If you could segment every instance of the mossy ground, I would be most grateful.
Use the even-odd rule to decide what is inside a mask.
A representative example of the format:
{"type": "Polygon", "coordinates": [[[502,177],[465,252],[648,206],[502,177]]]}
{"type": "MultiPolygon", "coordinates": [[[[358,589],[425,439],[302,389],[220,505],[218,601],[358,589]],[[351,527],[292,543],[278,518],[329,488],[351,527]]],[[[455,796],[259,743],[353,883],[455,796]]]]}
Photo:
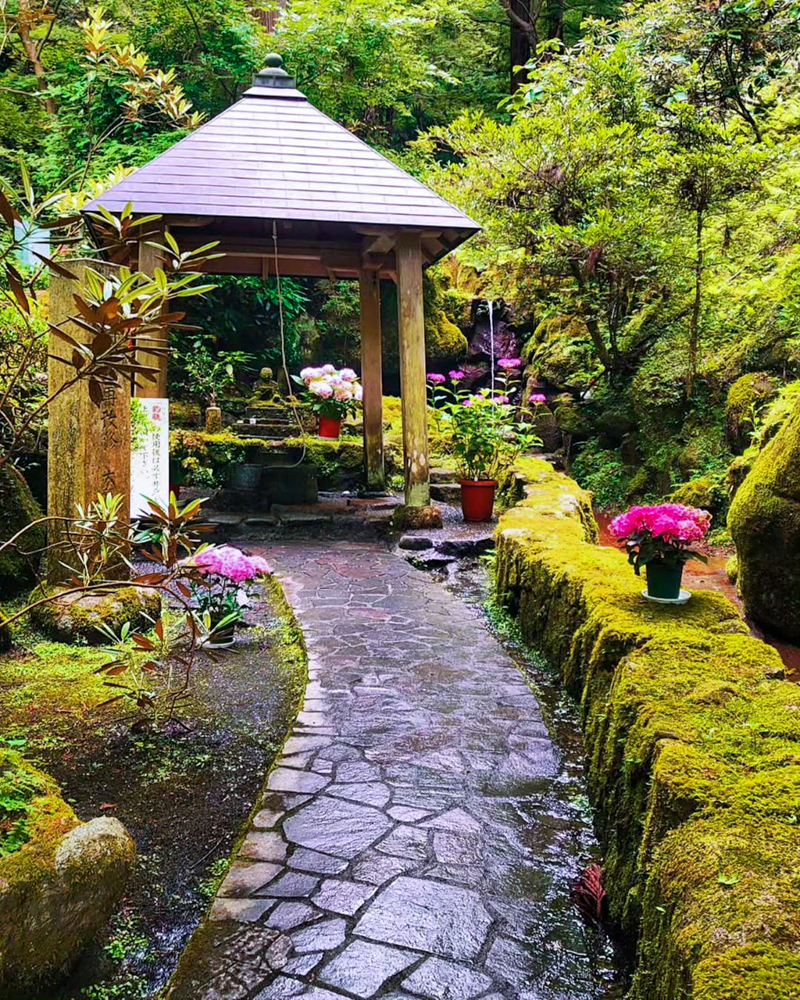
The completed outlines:
{"type": "Polygon", "coordinates": [[[96,708],[110,693],[94,670],[104,659],[101,649],[45,641],[31,630],[17,630],[16,637],[22,648],[0,659],[0,730],[26,757],[42,765],[57,780],[70,805],[82,820],[104,814],[119,817],[135,838],[139,853],[134,874],[120,910],[125,919],[114,921],[97,947],[89,951],[64,989],[24,1000],[101,1000],[149,996],[166,980],[182,947],[208,903],[207,887],[221,859],[226,859],[258,795],[264,777],[281,745],[305,688],[306,664],[301,638],[276,582],[269,582],[264,607],[247,613],[250,626],[242,635],[242,643],[215,663],[203,658],[196,667],[190,701],[183,707],[182,720],[189,728],[174,727],[170,732],[134,735],[110,713],[96,708]]]}
{"type": "Polygon", "coordinates": [[[782,680],[782,665],[776,651],[750,636],[735,607],[725,598],[713,592],[696,593],[685,608],[656,607],[641,600],[642,585],[619,550],[594,545],[589,496],[542,462],[530,461],[512,478],[520,502],[503,516],[497,530],[498,595],[518,614],[522,631],[561,671],[564,684],[579,699],[589,759],[589,786],[606,852],[605,877],[612,918],[628,937],[638,940],[638,967],[630,1000],[683,1000],[693,995],[718,1000],[735,995],[745,997],[800,997],[794,976],[796,943],[800,938],[800,862],[796,824],[800,808],[800,689],[782,680]],[[767,975],[759,948],[784,963],[767,975]],[[741,976],[750,965],[753,969],[754,986],[741,976]]]}

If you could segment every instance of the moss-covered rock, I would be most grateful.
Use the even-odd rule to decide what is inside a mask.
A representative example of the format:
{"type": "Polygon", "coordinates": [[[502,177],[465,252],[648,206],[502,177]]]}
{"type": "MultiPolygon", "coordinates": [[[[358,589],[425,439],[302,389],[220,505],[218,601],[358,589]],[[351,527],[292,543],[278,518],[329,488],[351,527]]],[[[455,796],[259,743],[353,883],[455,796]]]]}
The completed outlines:
{"type": "MultiPolygon", "coordinates": [[[[0,545],[11,538],[22,529],[44,516],[24,478],[16,468],[7,464],[0,468],[0,545]]],[[[13,547],[7,547],[0,550],[0,594],[13,592],[24,587],[34,579],[36,568],[40,560],[38,553],[46,543],[45,529],[37,525],[25,533],[13,547]]]]}
{"type": "Polygon", "coordinates": [[[111,818],[99,818],[82,825],[61,795],[53,779],[16,756],[3,751],[0,767],[23,773],[34,790],[26,814],[27,840],[19,849],[0,858],[0,1000],[16,1000],[38,993],[38,987],[55,981],[68,970],[97,931],[106,923],[121,895],[135,855],[135,845],[120,822],[111,818]]]}
{"type": "Polygon", "coordinates": [[[734,452],[741,453],[748,447],[755,425],[755,419],[758,409],[775,396],[777,389],[777,381],[767,373],[759,372],[751,372],[741,376],[730,387],[727,398],[725,414],[727,439],[734,452]]]}
{"type": "Polygon", "coordinates": [[[523,348],[522,356],[528,361],[539,380],[553,387],[563,388],[586,383],[592,375],[594,360],[589,333],[584,322],[580,318],[561,315],[545,318],[540,322],[523,348]]]}
{"type": "Polygon", "coordinates": [[[560,669],[565,685],[580,701],[588,759],[588,782],[605,851],[605,883],[612,919],[638,946],[638,964],[632,996],[636,1000],[744,997],[793,997],[796,965],[789,949],[796,946],[800,918],[796,818],[800,811],[800,689],[784,680],[781,661],[774,649],[753,638],[732,603],[716,592],[697,592],[684,608],[656,607],[640,598],[641,585],[619,550],[593,545],[590,515],[575,484],[538,462],[516,472],[513,496],[524,498],[501,518],[496,534],[498,595],[519,617],[522,632],[560,669]],[[768,971],[760,955],[771,955],[779,964],[768,971]]]}
{"type": "MultiPolygon", "coordinates": [[[[51,600],[34,607],[31,612],[31,618],[36,627],[49,637],[61,641],[74,641],[77,637],[91,644],[101,644],[109,640],[97,628],[101,624],[117,633],[127,621],[133,629],[149,630],[161,612],[161,597],[158,591],[148,588],[121,585],[107,591],[81,592],[70,592],[70,587],[62,587],[55,591],[51,600]]],[[[40,595],[38,591],[33,596],[37,601],[40,595]]]]}
{"type": "Polygon", "coordinates": [[[585,437],[589,435],[592,429],[591,424],[585,412],[575,402],[571,401],[557,405],[554,411],[555,422],[560,431],[573,437],[585,437]]]}
{"type": "Polygon", "coordinates": [[[794,641],[800,640],[800,401],[792,416],[758,455],[750,472],[736,494],[729,513],[728,524],[737,549],[739,569],[738,586],[748,613],[767,630],[794,641]]]}
{"type": "Polygon", "coordinates": [[[716,518],[722,517],[727,510],[728,498],[727,492],[722,485],[710,476],[701,476],[680,485],[670,496],[671,502],[707,510],[716,518]]]}

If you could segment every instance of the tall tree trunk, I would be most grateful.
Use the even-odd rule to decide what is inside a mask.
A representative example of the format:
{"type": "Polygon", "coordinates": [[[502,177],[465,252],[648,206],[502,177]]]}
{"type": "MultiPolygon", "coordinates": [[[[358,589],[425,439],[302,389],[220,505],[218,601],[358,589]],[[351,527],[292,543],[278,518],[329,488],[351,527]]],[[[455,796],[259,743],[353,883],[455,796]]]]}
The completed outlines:
{"type": "Polygon", "coordinates": [[[702,209],[696,209],[695,251],[695,290],[690,321],[689,340],[689,369],[686,386],[687,398],[692,398],[697,376],[699,345],[699,328],[701,308],[703,268],[704,263],[703,248],[702,242],[703,238],[704,214],[702,209]]]}
{"type": "Polygon", "coordinates": [[[510,87],[512,93],[527,80],[527,72],[523,69],[516,70],[516,67],[524,67],[531,57],[539,41],[537,23],[543,0],[501,0],[510,22],[510,52],[511,74],[510,87]]]}
{"type": "MultiPolygon", "coordinates": [[[[30,29],[34,16],[31,10],[29,0],[20,0],[19,7],[19,13],[17,21],[17,29],[23,49],[37,79],[38,86],[42,92],[46,92],[48,88],[46,73],[41,61],[40,54],[36,44],[30,34],[30,29]]],[[[56,115],[56,107],[54,99],[49,95],[44,97],[44,106],[50,115],[56,115]]]]}
{"type": "Polygon", "coordinates": [[[564,24],[565,0],[548,0],[546,11],[547,33],[547,39],[560,39],[563,43],[564,37],[564,24]]]}

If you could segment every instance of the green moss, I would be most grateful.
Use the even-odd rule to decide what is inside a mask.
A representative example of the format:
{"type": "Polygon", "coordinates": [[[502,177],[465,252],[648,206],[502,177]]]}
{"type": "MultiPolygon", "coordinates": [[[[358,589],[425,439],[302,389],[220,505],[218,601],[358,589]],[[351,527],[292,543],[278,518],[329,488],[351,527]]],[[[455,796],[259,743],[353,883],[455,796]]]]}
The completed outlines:
{"type": "Polygon", "coordinates": [[[707,510],[716,518],[724,518],[727,508],[728,497],[725,488],[711,476],[702,476],[684,483],[675,490],[670,497],[671,502],[707,510]]]}
{"type": "MultiPolygon", "coordinates": [[[[96,592],[68,594],[60,597],[57,590],[53,600],[36,606],[31,611],[31,620],[45,635],[53,639],[70,641],[79,638],[96,645],[107,643],[108,637],[97,628],[103,624],[117,634],[125,623],[130,623],[133,629],[150,629],[160,613],[162,599],[156,590],[130,586],[119,586],[107,592],[96,592]]],[[[54,592],[35,590],[32,596],[36,600],[44,593],[54,592]]]]}
{"type": "MultiPolygon", "coordinates": [[[[497,596],[518,615],[522,634],[559,667],[565,684],[580,701],[588,758],[588,783],[605,851],[605,881],[612,919],[640,945],[634,1000],[680,1000],[691,995],[699,963],[744,943],[786,945],[800,918],[797,850],[788,839],[800,814],[800,688],[781,680],[783,667],[775,650],[752,637],[733,604],[716,592],[697,592],[685,608],[657,607],[641,599],[641,585],[619,550],[592,545],[578,486],[538,462],[514,473],[511,495],[521,500],[501,518],[497,531],[497,596]],[[780,886],[771,906],[766,905],[771,882],[780,886]]],[[[788,982],[786,966],[779,981],[788,982]]]]}
{"type": "Polygon", "coordinates": [[[34,800],[53,791],[50,781],[44,775],[27,765],[19,754],[6,748],[0,747],[0,858],[13,853],[21,848],[29,840],[31,815],[34,811],[34,800]]]}
{"type": "Polygon", "coordinates": [[[736,948],[732,948],[719,955],[715,955],[699,963],[693,977],[693,1000],[742,1000],[746,996],[748,1000],[800,1000],[800,954],[791,950],[763,944],[757,944],[736,948]]]}
{"type": "Polygon", "coordinates": [[[776,394],[777,381],[767,373],[759,372],[751,372],[743,375],[732,384],[728,392],[725,414],[727,436],[732,448],[740,453],[745,450],[755,429],[758,410],[776,394]]]}
{"type": "Polygon", "coordinates": [[[467,339],[458,326],[450,320],[443,311],[435,310],[430,315],[426,315],[425,326],[426,357],[435,363],[457,359],[465,354],[468,347],[467,339]]]}
{"type": "Polygon", "coordinates": [[[798,996],[787,991],[796,987],[797,954],[790,958],[790,949],[795,949],[800,935],[800,850],[796,826],[742,817],[734,812],[693,819],[666,836],[656,855],[643,900],[643,930],[639,965],[631,992],[631,1000],[648,1000],[656,994],[665,998],[694,996],[695,977],[699,978],[708,997],[727,995],[711,992],[711,987],[729,990],[738,979],[740,997],[798,996]],[[764,960],[766,956],[780,962],[769,970],[775,994],[764,994],[764,960]],[[757,977],[752,986],[749,974],[739,979],[748,969],[757,977]],[[742,949],[748,949],[751,957],[747,961],[742,949]],[[754,961],[760,951],[762,960],[754,961]]]}
{"type": "Polygon", "coordinates": [[[797,400],[792,416],[758,455],[750,472],[738,490],[729,511],[728,525],[737,549],[739,568],[738,586],[748,613],[767,630],[794,641],[800,640],[800,399],[797,400]]]}
{"type": "Polygon", "coordinates": [[[563,315],[546,317],[540,322],[523,348],[522,355],[531,365],[538,378],[552,386],[561,387],[586,383],[592,375],[594,362],[588,329],[580,318],[563,315]]]}
{"type": "MultiPolygon", "coordinates": [[[[0,470],[0,544],[8,540],[21,530],[43,516],[42,512],[21,473],[11,465],[6,464],[0,470]]],[[[14,546],[0,550],[0,594],[18,590],[33,580],[39,560],[37,553],[46,543],[45,529],[37,525],[25,533],[14,546]]]]}

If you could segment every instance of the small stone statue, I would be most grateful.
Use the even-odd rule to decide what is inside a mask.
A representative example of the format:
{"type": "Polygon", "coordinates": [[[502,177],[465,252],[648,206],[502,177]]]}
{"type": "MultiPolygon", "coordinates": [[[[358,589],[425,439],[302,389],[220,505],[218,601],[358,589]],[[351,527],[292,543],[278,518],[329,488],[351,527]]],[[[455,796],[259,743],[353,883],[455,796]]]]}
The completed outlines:
{"type": "Polygon", "coordinates": [[[282,402],[280,386],[274,378],[274,372],[270,367],[265,367],[260,370],[259,377],[254,387],[253,396],[255,400],[266,402],[282,402]]]}

